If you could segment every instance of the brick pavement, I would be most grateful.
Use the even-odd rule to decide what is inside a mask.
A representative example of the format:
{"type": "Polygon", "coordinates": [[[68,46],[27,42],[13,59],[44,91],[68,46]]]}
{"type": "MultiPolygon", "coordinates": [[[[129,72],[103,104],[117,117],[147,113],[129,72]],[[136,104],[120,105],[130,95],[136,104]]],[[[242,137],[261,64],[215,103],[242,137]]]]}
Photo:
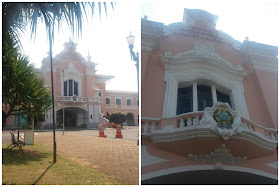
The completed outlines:
{"type": "MultiPolygon", "coordinates": [[[[61,131],[56,134],[57,149],[57,153],[67,158],[75,161],[83,166],[90,167],[94,169],[102,174],[108,178],[116,181],[121,184],[139,184],[139,148],[135,141],[131,141],[118,139],[104,138],[100,138],[93,136],[88,136],[72,134],[65,134],[63,137],[61,131]]],[[[35,143],[40,143],[46,145],[51,151],[53,148],[53,138],[52,133],[43,133],[35,137],[35,143]]]]}

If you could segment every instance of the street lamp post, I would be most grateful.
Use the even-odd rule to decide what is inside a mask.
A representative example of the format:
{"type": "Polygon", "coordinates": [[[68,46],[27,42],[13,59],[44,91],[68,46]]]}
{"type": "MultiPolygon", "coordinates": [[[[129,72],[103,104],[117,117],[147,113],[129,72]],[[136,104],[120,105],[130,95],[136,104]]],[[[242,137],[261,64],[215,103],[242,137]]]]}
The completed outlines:
{"type": "MultiPolygon", "coordinates": [[[[126,38],[129,45],[130,52],[131,58],[131,60],[135,61],[137,63],[135,64],[137,71],[137,82],[138,98],[138,103],[139,101],[139,54],[137,51],[135,55],[135,52],[133,50],[135,38],[136,37],[132,35],[130,31],[130,35],[127,37],[126,38]]],[[[137,141],[137,145],[139,145],[139,138],[137,141]]],[[[139,124],[139,120],[138,118],[138,122],[139,124]]]]}
{"type": "Polygon", "coordinates": [[[127,37],[126,38],[129,45],[130,52],[131,58],[131,60],[135,61],[137,63],[135,64],[137,71],[137,81],[138,97],[138,102],[139,100],[139,55],[138,51],[135,55],[135,52],[133,50],[135,38],[136,37],[132,35],[130,31],[130,35],[127,37]]]}
{"type": "Polygon", "coordinates": [[[63,86],[63,136],[64,134],[65,126],[65,122],[64,119],[65,121],[64,108],[64,96],[65,98],[64,93],[64,88],[65,90],[64,85],[65,87],[64,82],[64,70],[62,71],[63,73],[63,84],[62,82],[63,86]]]}

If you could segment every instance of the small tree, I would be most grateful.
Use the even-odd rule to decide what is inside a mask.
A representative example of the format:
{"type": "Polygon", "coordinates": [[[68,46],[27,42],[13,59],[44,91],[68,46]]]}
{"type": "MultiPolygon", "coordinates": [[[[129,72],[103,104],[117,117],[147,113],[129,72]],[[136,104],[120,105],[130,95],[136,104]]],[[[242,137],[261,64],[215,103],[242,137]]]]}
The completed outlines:
{"type": "Polygon", "coordinates": [[[123,127],[123,124],[126,120],[126,115],[125,115],[121,113],[114,113],[110,115],[109,121],[117,124],[121,124],[121,127],[123,127]]]}
{"type": "Polygon", "coordinates": [[[37,73],[35,68],[31,65],[29,65],[29,61],[27,57],[21,54],[18,47],[17,42],[13,41],[9,34],[3,39],[3,54],[2,59],[3,63],[2,78],[3,82],[2,87],[2,91],[3,97],[2,104],[5,104],[7,106],[7,110],[4,111],[3,120],[5,123],[7,118],[11,115],[17,115],[26,114],[31,115],[31,121],[33,121],[36,115],[40,115],[50,108],[51,104],[51,92],[45,87],[43,78],[37,73]]]}

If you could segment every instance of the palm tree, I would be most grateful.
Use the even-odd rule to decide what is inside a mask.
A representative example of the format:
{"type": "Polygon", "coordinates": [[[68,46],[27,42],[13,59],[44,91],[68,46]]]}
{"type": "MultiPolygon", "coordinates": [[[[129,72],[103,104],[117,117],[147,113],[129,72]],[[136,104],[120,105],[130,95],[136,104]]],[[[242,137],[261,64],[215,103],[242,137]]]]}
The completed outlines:
{"type": "MultiPolygon", "coordinates": [[[[55,130],[54,105],[53,80],[52,57],[52,47],[54,40],[54,29],[56,25],[58,30],[62,21],[66,21],[68,25],[71,28],[73,35],[76,31],[79,37],[82,32],[83,17],[87,18],[87,7],[90,6],[93,15],[96,8],[98,8],[100,18],[101,14],[101,2],[96,3],[82,3],[78,2],[62,3],[12,3],[2,3],[3,27],[3,38],[8,35],[9,35],[19,42],[20,32],[23,32],[27,25],[26,23],[31,22],[31,37],[36,36],[36,32],[38,20],[41,18],[41,20],[45,25],[50,47],[51,78],[52,86],[52,100],[53,122],[54,151],[54,156],[53,161],[56,162],[56,153],[55,130]]],[[[107,15],[107,3],[103,3],[106,15],[107,15]]],[[[115,3],[111,3],[112,9],[114,9],[115,3]]]]}
{"type": "MultiPolygon", "coordinates": [[[[79,37],[82,32],[82,26],[84,18],[88,19],[88,12],[91,11],[91,17],[95,14],[97,9],[99,13],[99,17],[101,18],[102,6],[103,5],[106,16],[108,3],[104,2],[104,3],[99,2],[97,3],[92,2],[92,3],[73,2],[63,3],[56,2],[52,3],[21,3],[3,2],[2,7],[3,25],[2,23],[4,37],[8,33],[12,34],[15,38],[15,39],[19,40],[21,34],[26,28],[29,22],[31,27],[31,37],[36,36],[37,25],[39,21],[44,22],[48,36],[50,31],[52,31],[56,25],[58,30],[61,26],[61,22],[66,22],[71,29],[73,33],[77,33],[79,37]]],[[[110,2],[113,11],[116,3],[110,2]]],[[[51,36],[52,42],[54,38],[53,31],[51,36]]]]}
{"type": "Polygon", "coordinates": [[[39,115],[50,109],[51,103],[51,94],[49,90],[44,86],[44,81],[42,77],[40,77],[33,66],[28,64],[29,62],[27,57],[19,53],[19,47],[16,41],[15,41],[10,37],[4,37],[3,40],[3,58],[2,56],[3,64],[3,77],[2,75],[3,82],[2,86],[3,90],[3,99],[2,103],[4,103],[7,109],[1,113],[3,113],[3,122],[5,123],[7,118],[12,115],[30,114],[33,118],[39,115]]]}

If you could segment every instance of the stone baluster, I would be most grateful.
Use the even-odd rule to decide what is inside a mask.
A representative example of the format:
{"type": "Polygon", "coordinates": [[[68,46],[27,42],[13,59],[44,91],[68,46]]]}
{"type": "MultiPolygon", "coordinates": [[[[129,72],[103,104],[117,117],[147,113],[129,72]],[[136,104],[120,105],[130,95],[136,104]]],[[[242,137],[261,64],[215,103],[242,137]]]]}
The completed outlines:
{"type": "Polygon", "coordinates": [[[267,138],[270,138],[269,132],[266,131],[265,134],[267,138]]]}
{"type": "Polygon", "coordinates": [[[196,121],[196,125],[200,125],[200,123],[199,116],[195,116],[196,121]]]}
{"type": "Polygon", "coordinates": [[[184,124],[184,119],[180,119],[179,127],[181,128],[184,127],[185,123],[184,124]]]}
{"type": "Polygon", "coordinates": [[[275,140],[275,137],[273,132],[271,132],[270,135],[270,139],[275,140]]]}
{"type": "Polygon", "coordinates": [[[244,124],[246,129],[249,129],[247,123],[245,122],[242,123],[244,124]]]}
{"type": "Polygon", "coordinates": [[[199,116],[195,116],[195,118],[193,120],[193,125],[199,125],[199,116]]]}
{"type": "Polygon", "coordinates": [[[155,129],[155,127],[156,123],[154,121],[151,126],[151,134],[155,129]]]}
{"type": "Polygon", "coordinates": [[[145,135],[148,131],[149,122],[145,122],[143,132],[145,135]]]}
{"type": "Polygon", "coordinates": [[[249,124],[248,127],[250,131],[254,131],[252,127],[253,126],[249,124]]]}
{"type": "Polygon", "coordinates": [[[193,123],[192,122],[192,118],[190,117],[188,117],[187,126],[190,127],[193,123]]]}

